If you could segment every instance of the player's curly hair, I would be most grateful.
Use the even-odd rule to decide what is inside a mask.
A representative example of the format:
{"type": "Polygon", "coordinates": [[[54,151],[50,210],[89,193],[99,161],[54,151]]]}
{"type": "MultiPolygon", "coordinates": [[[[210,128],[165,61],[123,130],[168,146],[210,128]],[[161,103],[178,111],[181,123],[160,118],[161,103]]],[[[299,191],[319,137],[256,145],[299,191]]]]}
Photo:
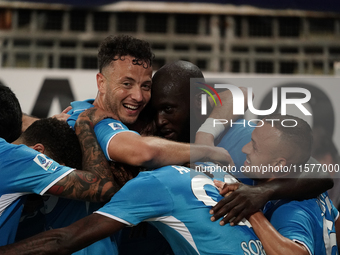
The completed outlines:
{"type": "Polygon", "coordinates": [[[22,121],[22,111],[18,100],[12,90],[8,87],[0,83],[0,137],[4,139],[10,143],[17,139],[21,135],[22,121]]]}
{"type": "Polygon", "coordinates": [[[58,120],[54,118],[44,118],[46,119],[41,119],[35,122],[30,126],[26,130],[21,137],[26,145],[31,146],[40,143],[44,145],[45,149],[45,153],[51,158],[59,163],[73,168],[82,169],[82,155],[81,148],[79,143],[78,138],[73,130],[69,126],[66,122],[58,120]]]}
{"type": "Polygon", "coordinates": [[[125,56],[129,55],[134,57],[133,64],[136,65],[141,65],[145,68],[152,66],[154,55],[151,51],[149,43],[145,41],[127,35],[123,35],[113,36],[111,35],[103,40],[99,47],[98,56],[98,60],[99,72],[102,72],[102,69],[107,66],[113,61],[119,60],[123,60],[125,56]]]}

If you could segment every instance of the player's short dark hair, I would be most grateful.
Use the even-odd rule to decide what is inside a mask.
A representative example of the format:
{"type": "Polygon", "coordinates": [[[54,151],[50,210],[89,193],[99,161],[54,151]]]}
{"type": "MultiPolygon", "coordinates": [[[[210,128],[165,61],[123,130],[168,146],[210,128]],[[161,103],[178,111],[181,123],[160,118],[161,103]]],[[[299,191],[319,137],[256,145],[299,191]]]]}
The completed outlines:
{"type": "Polygon", "coordinates": [[[66,122],[58,120],[54,118],[44,118],[36,121],[23,132],[22,137],[25,144],[29,146],[32,146],[38,143],[40,143],[44,145],[47,155],[47,151],[51,158],[61,164],[65,164],[67,166],[79,169],[82,169],[82,154],[78,138],[73,130],[66,122]]]}
{"type": "Polygon", "coordinates": [[[129,55],[134,57],[133,64],[136,65],[141,65],[145,68],[152,66],[154,55],[151,51],[150,44],[146,41],[135,38],[131,36],[126,35],[122,35],[114,36],[111,35],[103,40],[99,47],[98,56],[98,60],[99,72],[102,72],[102,69],[107,66],[113,61],[115,61],[119,59],[123,60],[125,56],[129,55]]]}
{"type": "Polygon", "coordinates": [[[22,127],[22,111],[18,100],[12,90],[8,86],[3,85],[0,81],[0,137],[4,139],[10,143],[17,139],[20,136],[22,127]]]}
{"type": "Polygon", "coordinates": [[[272,114],[265,117],[264,119],[275,119],[279,121],[267,122],[266,120],[265,123],[273,123],[273,126],[280,131],[282,135],[280,140],[284,143],[288,144],[291,149],[301,152],[300,162],[294,162],[297,164],[303,164],[307,162],[311,155],[313,139],[313,133],[311,128],[309,124],[304,120],[298,117],[290,115],[272,114]],[[282,121],[286,120],[285,125],[282,125],[282,121]],[[288,121],[288,119],[295,120],[293,121],[288,121]],[[296,126],[292,127],[296,122],[296,126]]]}

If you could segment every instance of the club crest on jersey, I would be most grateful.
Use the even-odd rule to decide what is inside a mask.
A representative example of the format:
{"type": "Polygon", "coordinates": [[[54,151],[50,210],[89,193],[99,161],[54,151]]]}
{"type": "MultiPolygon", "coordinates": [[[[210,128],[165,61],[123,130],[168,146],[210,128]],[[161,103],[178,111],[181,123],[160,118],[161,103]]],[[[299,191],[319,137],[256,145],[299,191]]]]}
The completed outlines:
{"type": "Polygon", "coordinates": [[[54,171],[56,169],[54,168],[55,169],[50,169],[52,164],[53,164],[54,161],[50,159],[48,159],[45,155],[41,154],[39,154],[34,158],[34,162],[36,163],[43,168],[43,169],[47,171],[50,170],[54,171]]]}
{"type": "Polygon", "coordinates": [[[109,126],[114,130],[124,129],[122,125],[123,124],[117,123],[110,123],[109,126]]]}

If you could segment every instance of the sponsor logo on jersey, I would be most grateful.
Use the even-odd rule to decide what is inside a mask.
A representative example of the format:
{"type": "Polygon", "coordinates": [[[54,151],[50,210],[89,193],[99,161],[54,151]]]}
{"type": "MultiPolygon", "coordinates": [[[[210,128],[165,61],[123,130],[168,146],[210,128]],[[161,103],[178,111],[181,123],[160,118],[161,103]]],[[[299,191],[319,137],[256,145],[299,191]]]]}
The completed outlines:
{"type": "Polygon", "coordinates": [[[124,129],[122,125],[123,124],[117,123],[110,123],[109,126],[114,130],[124,129]]]}
{"type": "Polygon", "coordinates": [[[51,167],[54,162],[53,160],[49,159],[44,155],[43,154],[39,154],[34,158],[34,162],[38,164],[40,166],[45,170],[47,171],[49,170],[53,171],[57,168],[51,168],[51,167]]]}

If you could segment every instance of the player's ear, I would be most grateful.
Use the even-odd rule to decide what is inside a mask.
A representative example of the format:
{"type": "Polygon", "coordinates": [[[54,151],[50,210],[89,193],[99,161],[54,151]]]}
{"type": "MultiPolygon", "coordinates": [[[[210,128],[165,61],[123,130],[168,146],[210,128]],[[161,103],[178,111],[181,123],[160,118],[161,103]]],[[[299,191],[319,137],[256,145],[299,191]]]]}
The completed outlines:
{"type": "Polygon", "coordinates": [[[41,153],[44,153],[45,152],[45,148],[43,144],[39,143],[38,143],[33,146],[29,146],[32,148],[37,151],[41,153]]]}
{"type": "Polygon", "coordinates": [[[287,165],[287,160],[284,158],[279,158],[276,165],[280,167],[283,167],[287,165]]]}
{"type": "Polygon", "coordinates": [[[287,170],[283,167],[286,167],[284,166],[289,167],[288,164],[287,160],[284,158],[279,158],[277,162],[276,166],[278,166],[280,170],[279,173],[279,177],[283,177],[289,174],[289,171],[285,171],[287,170]]]}
{"type": "Polygon", "coordinates": [[[103,74],[99,72],[98,74],[97,72],[96,78],[97,82],[97,86],[98,90],[101,94],[105,94],[106,89],[105,86],[105,81],[106,79],[103,74]]]}

